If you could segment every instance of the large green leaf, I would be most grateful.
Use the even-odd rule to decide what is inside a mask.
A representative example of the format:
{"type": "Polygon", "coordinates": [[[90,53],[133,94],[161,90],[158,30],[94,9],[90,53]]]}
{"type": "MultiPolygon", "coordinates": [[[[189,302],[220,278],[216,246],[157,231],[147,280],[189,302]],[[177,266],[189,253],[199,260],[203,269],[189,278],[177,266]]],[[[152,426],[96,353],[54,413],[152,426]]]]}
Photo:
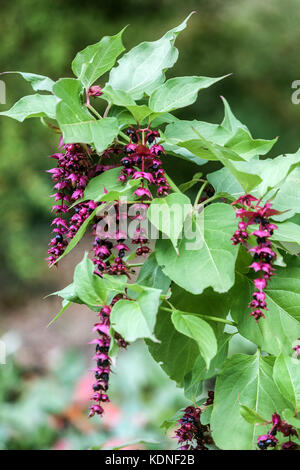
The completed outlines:
{"type": "Polygon", "coordinates": [[[184,377],[192,368],[196,359],[199,355],[199,348],[195,341],[176,330],[171,320],[171,313],[160,309],[158,313],[154,333],[156,338],[161,342],[155,343],[151,341],[146,341],[150,353],[154,359],[171,379],[177,382],[179,386],[183,386],[184,377]]]}
{"type": "Polygon", "coordinates": [[[287,222],[279,223],[277,224],[278,228],[276,231],[275,229],[272,239],[278,241],[285,243],[295,243],[300,244],[300,226],[297,224],[290,221],[285,221],[287,222]]]}
{"type": "Polygon", "coordinates": [[[122,34],[125,28],[117,34],[113,36],[105,36],[98,42],[92,45],[88,46],[77,54],[72,63],[72,69],[74,73],[82,83],[87,90],[96,80],[113,67],[117,58],[125,49],[122,43],[122,34]]]}
{"type": "Polygon", "coordinates": [[[34,91],[49,91],[51,92],[55,83],[54,81],[49,78],[45,76],[32,73],[29,73],[17,71],[11,71],[9,72],[4,72],[1,74],[18,74],[22,76],[26,81],[30,83],[34,91]]]}
{"type": "Polygon", "coordinates": [[[58,122],[63,133],[64,143],[70,143],[81,142],[95,145],[97,151],[101,153],[109,146],[118,134],[118,123],[117,118],[109,117],[98,120],[93,118],[81,101],[82,85],[78,80],[66,78],[58,81],[53,88],[54,93],[62,100],[57,105],[56,113],[58,122]]]}
{"type": "Polygon", "coordinates": [[[196,101],[198,93],[201,89],[207,88],[225,77],[219,77],[215,78],[191,76],[189,77],[184,77],[172,78],[168,80],[151,94],[149,102],[149,107],[155,112],[160,112],[162,113],[167,112],[190,105],[196,101]]]}
{"type": "Polygon", "coordinates": [[[81,301],[89,306],[104,306],[108,301],[110,291],[113,290],[115,295],[120,292],[124,292],[124,283],[116,283],[116,280],[112,276],[108,276],[101,278],[97,275],[94,274],[95,267],[85,252],[83,260],[76,266],[74,273],[74,287],[76,295],[80,298],[81,301]]]}
{"type": "Polygon", "coordinates": [[[257,322],[251,317],[249,317],[250,311],[248,305],[251,300],[251,295],[254,290],[253,282],[244,275],[237,274],[236,279],[236,283],[231,292],[232,305],[231,306],[231,314],[233,318],[238,324],[239,332],[248,339],[252,341],[271,354],[278,355],[282,349],[288,354],[290,353],[291,345],[300,335],[300,261],[298,259],[289,262],[286,268],[277,267],[275,275],[270,282],[266,291],[266,302],[269,310],[265,314],[266,318],[261,319],[257,322]]]}
{"type": "Polygon", "coordinates": [[[126,92],[122,90],[114,89],[109,85],[106,85],[104,89],[103,90],[103,95],[100,97],[107,101],[111,104],[124,107],[129,106],[135,106],[136,104],[132,97],[126,92]]]}
{"type": "Polygon", "coordinates": [[[184,221],[188,213],[191,213],[193,209],[189,198],[183,194],[179,193],[173,193],[163,198],[157,198],[152,201],[147,212],[147,215],[151,223],[160,231],[166,235],[171,241],[176,251],[177,249],[177,242],[183,228],[184,221]]]}
{"type": "Polygon", "coordinates": [[[239,197],[245,193],[241,185],[226,167],[223,168],[207,175],[207,179],[214,188],[216,193],[228,196],[235,200],[239,197]]]}
{"type": "Polygon", "coordinates": [[[195,315],[187,315],[175,310],[172,315],[171,319],[176,329],[181,333],[195,340],[198,345],[201,354],[205,362],[208,370],[212,358],[216,355],[217,351],[217,342],[213,330],[209,324],[199,317],[195,315]]]}
{"type": "Polygon", "coordinates": [[[208,370],[204,360],[202,356],[203,355],[199,355],[195,362],[192,370],[185,376],[184,385],[184,392],[186,397],[194,401],[196,400],[201,393],[203,385],[203,381],[208,379],[212,377],[218,373],[223,363],[227,357],[228,349],[228,345],[232,335],[225,333],[219,337],[218,342],[218,349],[217,353],[211,361],[208,370]]]}
{"type": "Polygon", "coordinates": [[[166,127],[165,136],[167,145],[180,146],[201,158],[209,160],[216,160],[220,159],[216,152],[210,151],[205,143],[205,139],[212,144],[222,147],[222,152],[226,157],[234,160],[238,160],[238,156],[242,157],[240,160],[250,160],[256,156],[266,154],[275,144],[276,140],[253,139],[248,129],[234,117],[226,100],[223,98],[225,110],[225,116],[223,122],[219,125],[194,120],[192,121],[180,121],[166,127]],[[203,138],[202,141],[195,134],[195,130],[203,138]]]}
{"type": "Polygon", "coordinates": [[[180,145],[193,151],[198,156],[203,158],[205,154],[208,160],[219,160],[231,173],[241,185],[246,193],[249,193],[254,188],[260,184],[262,180],[261,176],[261,170],[258,168],[252,165],[252,163],[242,159],[239,155],[232,150],[210,142],[203,137],[199,132],[195,130],[195,134],[198,135],[198,139],[180,143],[180,145]]]}
{"type": "Polygon", "coordinates": [[[274,365],[273,376],[275,382],[282,395],[292,404],[296,413],[299,412],[300,406],[300,361],[296,358],[291,357],[285,354],[281,353],[277,358],[274,365]]]}
{"type": "Polygon", "coordinates": [[[118,180],[122,168],[118,167],[109,170],[95,177],[90,181],[85,189],[84,194],[84,200],[92,200],[96,201],[105,200],[111,200],[110,194],[112,194],[112,198],[116,200],[117,193],[121,196],[125,195],[133,192],[135,186],[139,185],[139,180],[134,180],[129,182],[125,184],[118,180]]]}
{"type": "Polygon", "coordinates": [[[272,376],[272,364],[269,358],[261,357],[259,351],[256,355],[252,356],[241,354],[234,355],[225,362],[224,367],[217,379],[215,390],[215,396],[211,422],[212,435],[217,446],[222,449],[227,450],[254,450],[256,447],[256,441],[258,436],[266,432],[265,426],[259,426],[253,423],[247,422],[242,416],[240,412],[240,403],[252,409],[263,418],[270,420],[272,415],[276,410],[279,414],[287,407],[287,403],[280,393],[273,381],[272,376]]]}
{"type": "Polygon", "coordinates": [[[7,116],[12,118],[21,122],[28,118],[37,117],[49,117],[55,120],[56,114],[57,97],[50,95],[46,95],[34,94],[32,95],[24,96],[17,102],[7,111],[0,112],[0,115],[7,116]]]}
{"type": "Polygon", "coordinates": [[[287,211],[282,214],[273,217],[275,218],[273,219],[282,221],[293,217],[296,213],[300,213],[300,166],[295,167],[286,178],[284,182],[281,183],[278,191],[272,202],[273,202],[275,208],[280,211],[287,211]]]}
{"type": "Polygon", "coordinates": [[[134,99],[139,99],[143,97],[144,93],[151,94],[153,90],[164,82],[165,78],[165,70],[173,66],[178,57],[178,50],[174,47],[174,43],[177,36],[186,26],[187,22],[191,15],[189,15],[179,26],[169,31],[159,40],[152,42],[144,42],[135,47],[123,56],[118,62],[119,65],[111,70],[108,84],[114,89],[126,91],[134,99]]]}
{"type": "Polygon", "coordinates": [[[138,295],[135,300],[120,300],[116,302],[111,312],[110,318],[112,327],[123,336],[126,341],[132,342],[139,338],[149,338],[155,341],[154,330],[161,292],[161,290],[159,289],[136,285],[131,285],[131,288],[137,289],[138,295]]]}
{"type": "Polygon", "coordinates": [[[230,239],[236,227],[236,221],[234,211],[231,206],[221,203],[217,203],[206,207],[204,211],[204,239],[201,225],[197,221],[193,222],[193,229],[196,235],[202,242],[202,247],[195,249],[186,249],[192,240],[188,240],[184,234],[178,243],[179,257],[174,250],[172,244],[169,240],[158,240],[156,246],[156,255],[158,263],[162,266],[164,273],[180,286],[192,293],[197,294],[201,293],[204,289],[210,286],[217,292],[225,292],[230,289],[234,282],[234,269],[237,250],[232,244],[230,239]]]}
{"type": "Polygon", "coordinates": [[[171,281],[163,272],[161,268],[156,261],[155,255],[156,254],[152,253],[146,260],[143,264],[140,271],[138,276],[137,283],[143,286],[159,289],[161,289],[163,294],[166,294],[169,288],[171,281]]]}

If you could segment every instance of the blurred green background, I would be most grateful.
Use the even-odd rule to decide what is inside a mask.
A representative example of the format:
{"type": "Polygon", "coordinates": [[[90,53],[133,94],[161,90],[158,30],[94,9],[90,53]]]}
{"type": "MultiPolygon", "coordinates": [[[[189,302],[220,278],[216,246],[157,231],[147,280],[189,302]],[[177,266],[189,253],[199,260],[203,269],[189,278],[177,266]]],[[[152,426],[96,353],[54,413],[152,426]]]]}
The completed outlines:
{"type": "MultiPolygon", "coordinates": [[[[0,448],[45,448],[62,447],[85,448],[111,439],[134,438],[140,433],[162,439],[163,433],[158,427],[159,422],[185,403],[181,392],[174,387],[147,355],[133,348],[122,358],[129,383],[120,373],[116,387],[125,391],[115,395],[121,417],[115,430],[105,427],[104,432],[99,426],[85,432],[84,404],[73,402],[79,379],[84,381],[89,351],[85,345],[93,319],[89,313],[80,311],[69,313],[51,329],[46,330],[45,326],[58,307],[56,300],[42,300],[43,296],[69,282],[77,255],[49,272],[44,259],[50,234],[51,181],[45,172],[54,162],[46,157],[56,150],[57,138],[33,118],[22,124],[7,118],[0,119],[0,200],[1,222],[0,253],[1,259],[0,272],[1,334],[9,335],[13,347],[6,366],[0,366],[0,400],[6,404],[1,406],[0,448]],[[136,420],[125,436],[126,426],[133,416],[136,420]],[[128,387],[132,381],[136,389],[130,394],[128,387]],[[49,400],[53,388],[57,401],[49,400]],[[32,414],[37,421],[34,427],[30,421],[32,414]],[[73,419],[82,419],[83,424],[74,424],[73,419]],[[70,411],[70,402],[76,408],[70,411]],[[76,413],[71,419],[68,413],[76,413]]],[[[292,82],[300,78],[298,47],[300,43],[300,0],[184,0],[140,0],[87,2],[83,0],[55,0],[48,2],[33,0],[1,1],[1,26],[0,71],[19,70],[47,75],[54,79],[64,76],[72,76],[70,64],[77,51],[107,35],[113,35],[129,23],[123,40],[127,49],[144,40],[156,40],[167,30],[176,25],[192,10],[198,11],[176,42],[180,52],[179,60],[167,76],[194,75],[219,76],[232,72],[231,77],[202,92],[196,104],[177,114],[184,118],[220,122],[223,111],[219,95],[224,95],[241,121],[247,124],[254,137],[270,139],[279,135],[279,140],[271,154],[294,153],[300,145],[300,107],[291,103],[292,82]]],[[[5,76],[8,103],[0,106],[0,110],[8,109],[19,97],[31,93],[30,86],[18,76],[5,76]]]]}

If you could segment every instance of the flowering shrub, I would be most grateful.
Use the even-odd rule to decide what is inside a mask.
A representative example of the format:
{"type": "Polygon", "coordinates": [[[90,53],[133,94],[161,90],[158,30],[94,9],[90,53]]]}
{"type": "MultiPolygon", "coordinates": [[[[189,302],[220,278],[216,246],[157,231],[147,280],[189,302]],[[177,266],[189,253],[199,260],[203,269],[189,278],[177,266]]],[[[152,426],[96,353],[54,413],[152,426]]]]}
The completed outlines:
{"type": "Polygon", "coordinates": [[[98,336],[90,341],[95,347],[93,373],[95,377],[88,416],[102,415],[109,400],[109,378],[112,370],[117,373],[117,352],[138,339],[144,339],[152,356],[170,378],[182,387],[191,404],[171,421],[181,449],[298,449],[300,420],[297,414],[300,402],[299,344],[300,328],[300,262],[300,225],[297,185],[300,181],[300,153],[260,159],[275,145],[276,140],[254,139],[245,125],[236,118],[224,98],[225,117],[220,125],[179,119],[171,112],[195,102],[199,91],[227,77],[179,77],[166,80],[165,73],[177,60],[176,36],[187,27],[188,18],[154,42],[144,42],[123,55],[122,31],[114,36],[106,37],[78,53],[72,63],[75,78],[63,78],[55,82],[45,76],[19,72],[37,93],[25,96],[3,115],[22,121],[35,116],[60,136],[58,152],[51,156],[58,163],[50,172],[54,184],[53,236],[50,240],[47,261],[54,266],[75,247],[90,227],[93,237],[90,257],[86,254],[75,269],[73,283],[55,294],[62,298],[62,309],[55,320],[74,303],[84,304],[99,317],[92,330],[98,336]],[[180,185],[165,172],[166,164],[182,158],[186,165],[195,164],[202,168],[188,181],[180,185]],[[258,345],[256,354],[227,354],[231,341],[237,333],[258,345]],[[203,399],[203,383],[216,376],[215,390],[203,399]],[[208,161],[213,161],[218,169],[211,172],[208,161]],[[110,76],[105,84],[102,77],[107,71],[110,76]]]}

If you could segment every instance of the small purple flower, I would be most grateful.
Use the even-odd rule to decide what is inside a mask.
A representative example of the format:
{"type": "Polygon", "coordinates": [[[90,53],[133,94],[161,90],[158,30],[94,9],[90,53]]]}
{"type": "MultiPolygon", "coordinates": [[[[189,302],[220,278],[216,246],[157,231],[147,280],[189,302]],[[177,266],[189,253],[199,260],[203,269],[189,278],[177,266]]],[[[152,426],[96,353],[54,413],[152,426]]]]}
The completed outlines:
{"type": "Polygon", "coordinates": [[[103,94],[102,89],[100,86],[94,85],[95,86],[91,86],[88,90],[88,95],[94,97],[101,96],[103,94]]]}
{"type": "Polygon", "coordinates": [[[151,194],[149,190],[146,188],[141,188],[141,187],[134,191],[134,192],[138,197],[142,197],[147,196],[149,198],[151,198],[151,194]]]}

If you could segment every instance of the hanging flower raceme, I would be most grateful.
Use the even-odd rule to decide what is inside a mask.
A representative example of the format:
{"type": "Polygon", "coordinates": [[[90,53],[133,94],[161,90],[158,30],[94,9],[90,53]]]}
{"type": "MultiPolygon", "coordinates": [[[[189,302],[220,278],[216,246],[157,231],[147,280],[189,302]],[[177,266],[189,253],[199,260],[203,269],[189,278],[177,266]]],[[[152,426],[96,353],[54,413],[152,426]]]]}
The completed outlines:
{"type": "Polygon", "coordinates": [[[270,239],[277,226],[269,221],[269,217],[280,213],[270,207],[273,205],[267,201],[262,207],[259,200],[251,195],[245,195],[237,199],[233,204],[235,206],[242,206],[241,208],[235,207],[236,216],[241,219],[238,225],[238,228],[231,239],[234,245],[243,244],[247,249],[249,253],[253,255],[253,262],[250,266],[259,276],[254,281],[254,291],[252,295],[253,299],[248,306],[253,309],[250,315],[254,317],[256,321],[265,316],[263,311],[267,309],[265,289],[271,277],[274,273],[274,268],[272,264],[276,258],[276,254],[272,248],[272,243],[270,239]],[[256,245],[253,247],[248,246],[247,242],[251,234],[256,238],[256,245]],[[254,225],[258,226],[255,230],[251,229],[247,229],[254,225]]]}
{"type": "Polygon", "coordinates": [[[94,395],[90,398],[97,403],[90,407],[89,418],[97,414],[102,417],[104,410],[101,404],[110,401],[107,394],[110,372],[110,366],[111,362],[108,354],[110,346],[111,340],[109,333],[110,324],[109,317],[111,310],[111,306],[106,305],[100,310],[99,317],[99,321],[94,326],[93,331],[98,333],[99,337],[90,342],[90,344],[96,344],[96,350],[93,358],[96,362],[96,366],[93,370],[96,381],[93,385],[94,395]]]}
{"type": "MultiPolygon", "coordinates": [[[[57,159],[57,167],[47,171],[52,175],[55,192],[52,196],[58,204],[55,204],[51,210],[57,215],[51,224],[55,226],[53,230],[55,237],[50,240],[47,260],[51,266],[63,253],[68,244],[69,240],[73,238],[83,223],[97,207],[98,203],[91,201],[80,202],[71,210],[70,206],[83,197],[84,190],[91,179],[107,170],[114,168],[115,165],[106,165],[98,163],[99,156],[92,153],[90,148],[83,149],[80,144],[66,144],[61,143],[62,152],[51,155],[51,158],[57,159]],[[65,217],[71,215],[69,219],[65,217]]],[[[108,149],[105,153],[102,158],[108,157],[109,158],[114,149],[108,149]]]]}
{"type": "Polygon", "coordinates": [[[130,136],[130,142],[125,148],[126,156],[121,159],[123,167],[119,180],[125,183],[129,178],[141,180],[141,185],[132,193],[139,199],[133,207],[140,213],[135,218],[139,219],[140,224],[136,229],[135,233],[132,239],[133,244],[140,245],[136,250],[136,256],[145,256],[151,251],[147,245],[148,241],[145,231],[141,226],[143,221],[146,217],[145,213],[148,207],[144,200],[151,199],[151,193],[147,186],[157,186],[157,197],[167,196],[170,189],[165,176],[160,157],[164,154],[164,150],[162,146],[157,144],[158,132],[148,128],[140,129],[129,128],[126,133],[130,136]]]}
{"type": "Polygon", "coordinates": [[[284,437],[288,437],[289,440],[281,444],[281,450],[299,450],[299,445],[291,440],[291,436],[295,436],[298,437],[298,434],[295,428],[286,422],[282,420],[279,414],[275,413],[272,416],[272,426],[268,433],[258,437],[257,444],[260,450],[266,450],[269,448],[274,448],[278,445],[278,440],[276,437],[277,433],[281,433],[284,437]]]}
{"type": "MultiPolygon", "coordinates": [[[[179,428],[175,432],[176,437],[181,450],[208,450],[207,444],[211,446],[214,442],[210,434],[210,426],[201,424],[201,417],[202,409],[199,407],[190,406],[185,409],[182,418],[178,420],[179,428]]],[[[210,406],[213,402],[214,396],[214,391],[209,391],[207,400],[203,407],[210,406]]]]}

